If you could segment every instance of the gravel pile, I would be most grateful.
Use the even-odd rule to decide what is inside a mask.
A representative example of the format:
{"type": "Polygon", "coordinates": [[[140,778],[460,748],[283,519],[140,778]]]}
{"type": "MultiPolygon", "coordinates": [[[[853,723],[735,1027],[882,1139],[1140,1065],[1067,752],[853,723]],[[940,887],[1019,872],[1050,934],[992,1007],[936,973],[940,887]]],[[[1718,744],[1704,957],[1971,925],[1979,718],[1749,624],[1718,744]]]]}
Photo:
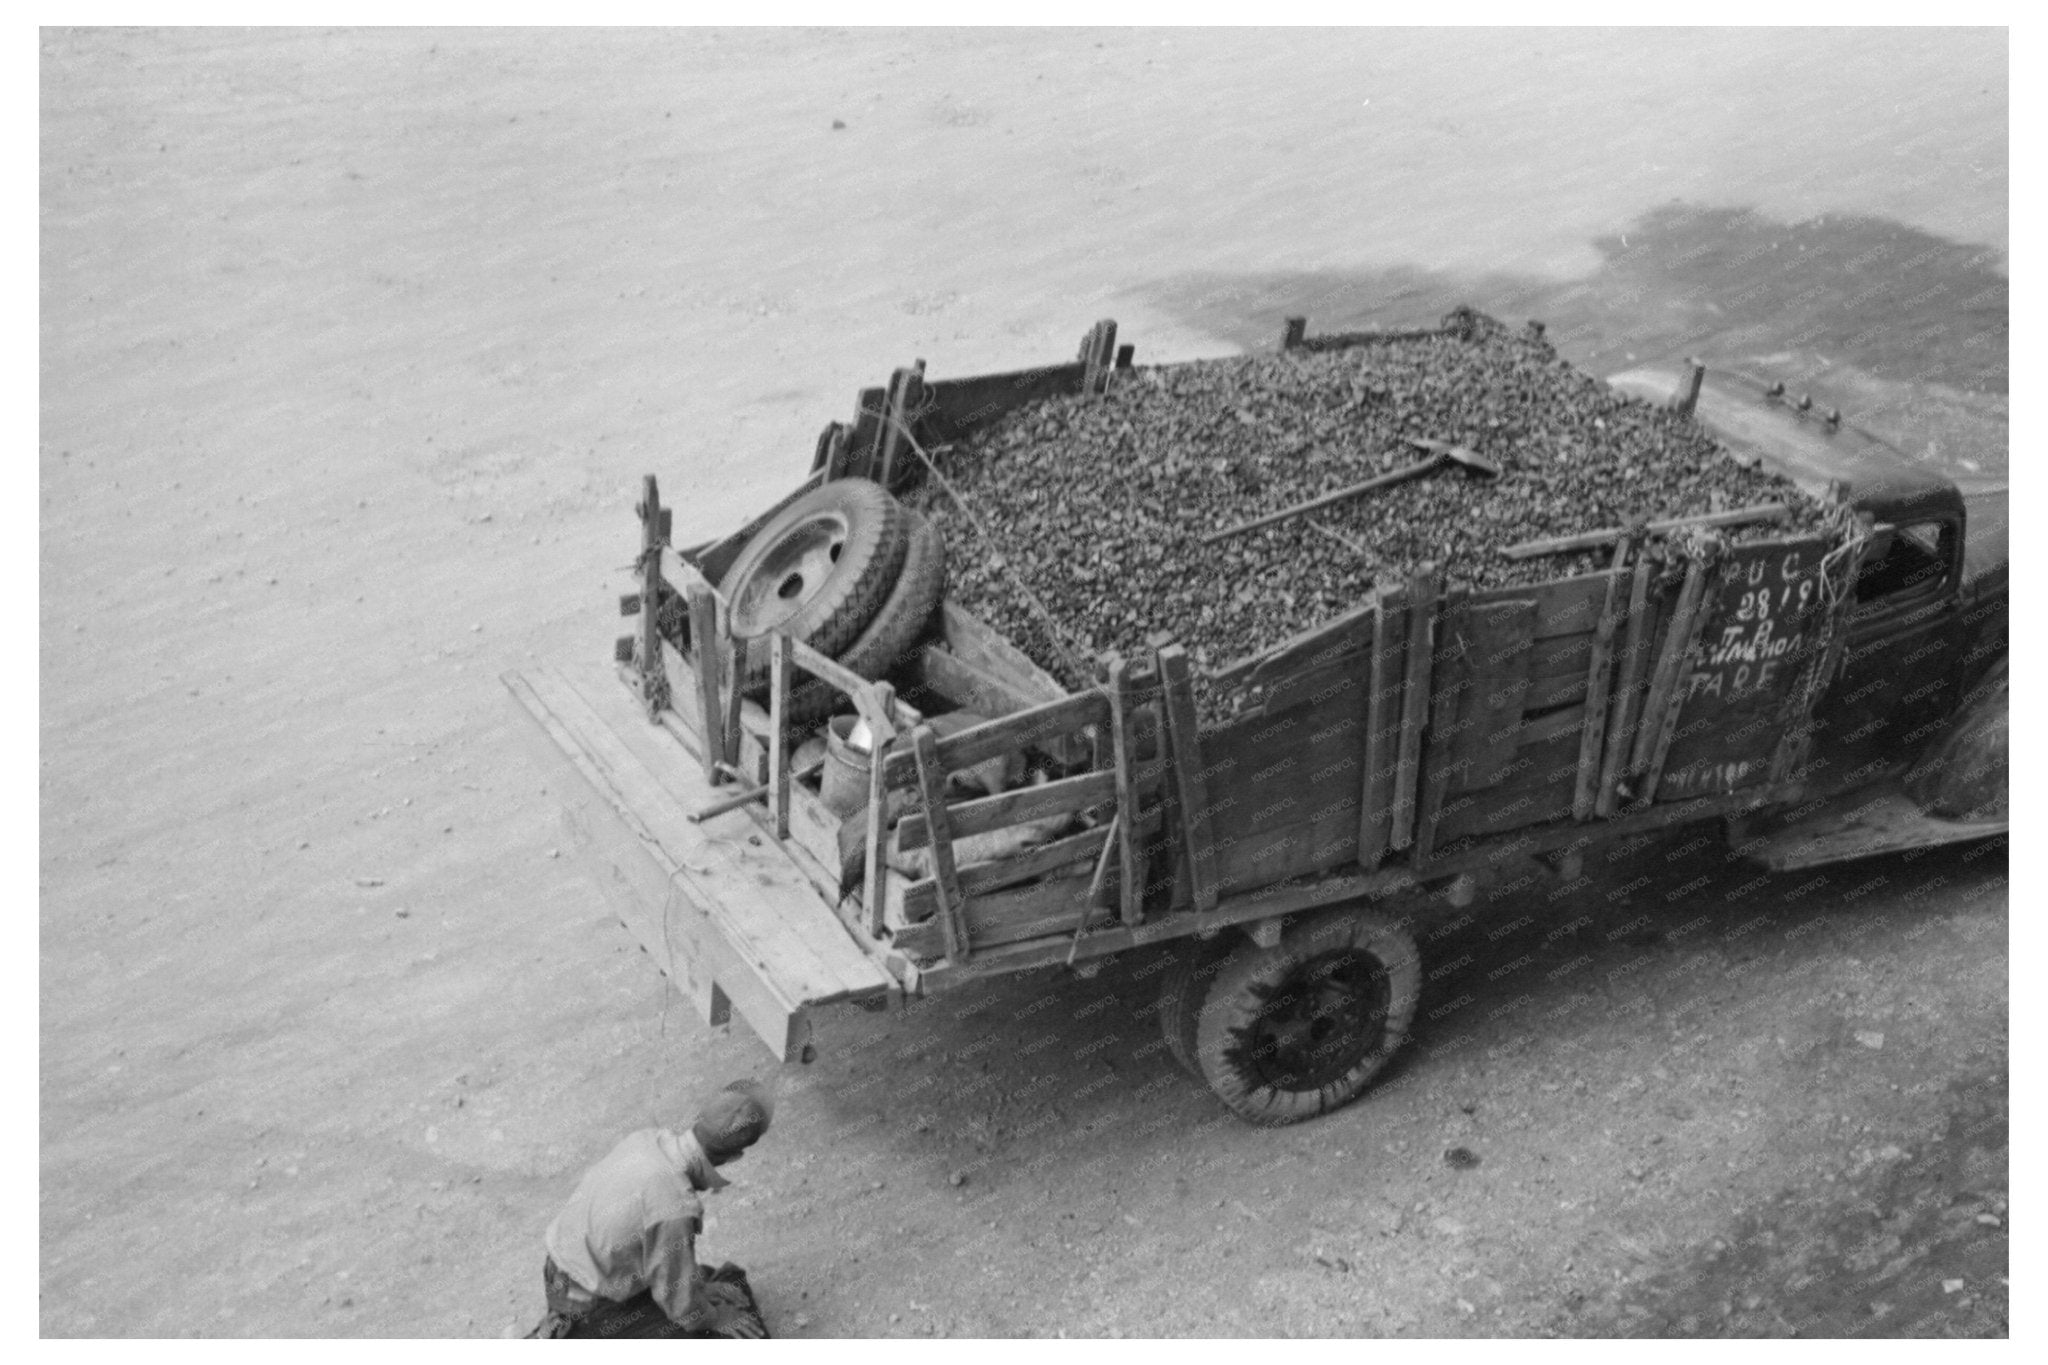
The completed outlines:
{"type": "Polygon", "coordinates": [[[1006,634],[1071,688],[1091,683],[1097,652],[1143,653],[1149,634],[1167,631],[1191,652],[1205,720],[1224,709],[1200,676],[1359,605],[1376,583],[1392,584],[1432,560],[1457,584],[1478,588],[1554,580],[1605,567],[1606,550],[1509,561],[1498,549],[1525,540],[1779,501],[1794,509],[1791,523],[1724,530],[1731,540],[1777,537],[1821,525],[1821,508],[1780,477],[1740,466],[1689,419],[1614,392],[1561,359],[1542,337],[1461,309],[1445,321],[1452,331],[1327,352],[1295,351],[1125,372],[1107,397],[1051,399],[1016,412],[938,454],[938,465],[969,510],[928,481],[910,500],[941,522],[949,549],[950,595],[1006,634]],[[1428,458],[1405,435],[1463,443],[1503,471],[1484,483],[1452,467],[1209,546],[1201,535],[1428,458]],[[1026,585],[1063,629],[1055,635],[1020,585],[1026,585]]]}

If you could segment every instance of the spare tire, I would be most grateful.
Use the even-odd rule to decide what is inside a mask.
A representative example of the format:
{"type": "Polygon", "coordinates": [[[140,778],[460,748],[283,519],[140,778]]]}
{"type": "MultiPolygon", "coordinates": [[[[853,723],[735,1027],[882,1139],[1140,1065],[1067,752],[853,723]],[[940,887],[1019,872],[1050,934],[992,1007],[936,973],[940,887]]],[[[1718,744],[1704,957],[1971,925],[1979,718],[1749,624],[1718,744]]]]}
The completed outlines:
{"type": "MultiPolygon", "coordinates": [[[[854,643],[836,658],[838,662],[864,678],[877,679],[915,645],[927,627],[943,595],[946,578],[945,544],[937,523],[914,512],[905,511],[911,525],[909,546],[892,590],[854,643]]],[[[788,715],[793,724],[806,725],[829,716],[845,700],[835,687],[810,679],[791,689],[788,715]]]]}
{"type": "Polygon", "coordinates": [[[791,502],[749,539],[719,585],[728,602],[733,637],[748,642],[746,676],[748,687],[764,686],[769,662],[768,636],[786,634],[834,658],[860,638],[894,588],[908,548],[910,529],[905,508],[888,492],[872,481],[848,478],[824,483],[791,502]]]}

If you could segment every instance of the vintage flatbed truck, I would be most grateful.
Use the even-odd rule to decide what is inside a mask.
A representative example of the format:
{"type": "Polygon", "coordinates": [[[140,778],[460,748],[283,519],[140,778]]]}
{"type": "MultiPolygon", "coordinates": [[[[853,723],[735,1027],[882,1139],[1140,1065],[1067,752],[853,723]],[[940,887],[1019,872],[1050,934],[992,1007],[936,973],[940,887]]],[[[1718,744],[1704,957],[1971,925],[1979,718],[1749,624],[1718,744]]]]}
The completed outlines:
{"type": "MultiPolygon", "coordinates": [[[[827,427],[809,478],[784,500],[721,540],[676,551],[652,476],[642,499],[638,592],[620,601],[639,626],[612,655],[507,673],[576,845],[624,923],[710,1023],[738,1013],[781,1060],[812,1056],[809,1011],[839,1002],[878,1007],[1053,963],[1088,974],[1112,954],[1164,944],[1160,1020],[1173,1055],[1247,1119],[1282,1123],[1326,1111],[1358,1095],[1407,1034],[1421,985],[1414,934],[1473,905],[1483,886],[1545,878],[1547,905],[1565,905],[1590,850],[1679,824],[1710,827],[1742,855],[1778,870],[1999,833],[2006,829],[2004,489],[1961,489],[1839,420],[1738,375],[1636,372],[1610,381],[1627,394],[1690,408],[1738,460],[1760,460],[1840,510],[1828,532],[1724,544],[1710,532],[1623,539],[1603,572],[1476,592],[1432,568],[1377,590],[1354,610],[1210,677],[1241,702],[1226,722],[1198,724],[1188,654],[1167,640],[1142,658],[1106,658],[1098,684],[1073,691],[955,601],[942,601],[918,645],[878,682],[783,634],[735,638],[735,604],[717,587],[764,526],[815,488],[849,478],[900,488],[926,450],[1046,396],[1098,394],[1129,377],[1134,357],[1105,322],[1090,331],[1074,364],[927,383],[921,362],[860,396],[854,423],[827,427]],[[796,698],[824,685],[872,737],[859,809],[827,801],[816,763],[797,767],[796,698]],[[948,778],[997,760],[1033,766],[1037,785],[961,793],[948,778]],[[1057,835],[968,862],[975,837],[1064,822],[1057,835]],[[766,653],[767,701],[751,699],[766,653]]],[[[1291,319],[1283,347],[1366,345],[1371,334],[1311,338],[1291,319]]]]}

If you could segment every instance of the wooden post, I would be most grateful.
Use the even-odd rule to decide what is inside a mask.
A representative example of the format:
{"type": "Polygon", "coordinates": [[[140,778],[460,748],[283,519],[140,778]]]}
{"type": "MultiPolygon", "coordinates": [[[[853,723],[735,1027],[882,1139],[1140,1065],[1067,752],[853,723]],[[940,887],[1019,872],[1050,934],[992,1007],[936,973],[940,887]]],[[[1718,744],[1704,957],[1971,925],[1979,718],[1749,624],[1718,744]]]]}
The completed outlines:
{"type": "Polygon", "coordinates": [[[1135,689],[1130,676],[1132,666],[1120,656],[1112,656],[1108,671],[1108,691],[1110,704],[1117,805],[1121,818],[1118,824],[1120,875],[1119,911],[1126,926],[1140,923],[1146,871],[1143,854],[1138,844],[1139,798],[1135,785],[1134,718],[1135,689]]]}
{"type": "Polygon", "coordinates": [[[1290,350],[1301,345],[1305,338],[1307,317],[1294,316],[1285,318],[1281,347],[1282,351],[1290,350]]]}
{"type": "MultiPolygon", "coordinates": [[[[1772,757],[1767,781],[1774,785],[1785,781],[1803,766],[1812,741],[1814,709],[1830,684],[1846,645],[1850,619],[1856,604],[1855,591],[1869,543],[1865,541],[1848,558],[1836,599],[1818,623],[1823,636],[1816,646],[1811,670],[1788,702],[1784,733],[1772,757]]],[[[1819,589],[1826,591],[1824,567],[1816,570],[1819,589]]],[[[1830,501],[1839,500],[1840,494],[1832,482],[1829,487],[1830,501]]]]}
{"type": "Polygon", "coordinates": [[[661,650],[658,615],[661,580],[661,552],[667,540],[667,517],[660,505],[657,481],[651,474],[644,477],[642,502],[639,509],[642,525],[642,549],[639,567],[640,615],[641,698],[650,722],[658,719],[659,713],[670,705],[668,680],[661,650]]]}
{"type": "Polygon", "coordinates": [[[1619,786],[1632,741],[1638,707],[1638,695],[1646,668],[1646,640],[1649,613],[1648,588],[1653,556],[1645,552],[1638,557],[1632,580],[1625,644],[1614,704],[1616,711],[1607,738],[1599,790],[1595,804],[1595,814],[1603,819],[1614,814],[1619,798],[1619,786]]]}
{"type": "Polygon", "coordinates": [[[871,739],[868,803],[866,811],[866,865],[863,890],[870,936],[879,936],[884,929],[885,897],[887,880],[886,841],[888,836],[886,760],[897,733],[889,718],[894,689],[887,683],[872,683],[867,690],[872,706],[860,708],[870,723],[871,739]]]}
{"type": "Polygon", "coordinates": [[[891,488],[896,454],[902,445],[910,423],[910,416],[921,394],[925,362],[918,358],[912,367],[898,369],[892,373],[885,409],[885,417],[878,441],[879,469],[876,479],[884,488],[891,488]]]}
{"type": "Polygon", "coordinates": [[[1682,416],[1690,417],[1694,415],[1703,384],[1706,366],[1695,358],[1688,357],[1686,362],[1689,372],[1673,402],[1674,409],[1682,416]]]}
{"type": "Polygon", "coordinates": [[[1434,851],[1436,825],[1450,786],[1459,745],[1455,723],[1463,692],[1469,687],[1469,668],[1460,663],[1470,648],[1466,637],[1479,626],[1479,621],[1461,605],[1463,593],[1454,593],[1438,602],[1437,616],[1448,638],[1436,638],[1430,670],[1429,736],[1424,748],[1425,761],[1417,807],[1412,862],[1419,867],[1434,851]]]}
{"type": "Polygon", "coordinates": [[[1376,869],[1389,850],[1390,796],[1393,789],[1393,766],[1399,741],[1399,713],[1401,698],[1401,657],[1404,599],[1398,589],[1384,589],[1377,595],[1370,660],[1366,732],[1362,746],[1358,862],[1368,871],[1376,869]]]}
{"type": "Polygon", "coordinates": [[[1171,643],[1158,651],[1158,664],[1166,726],[1194,909],[1201,913],[1215,909],[1220,898],[1216,874],[1214,841],[1202,763],[1190,668],[1184,647],[1171,643]]]}
{"type": "Polygon", "coordinates": [[[1689,561],[1681,592],[1669,624],[1664,632],[1664,640],[1634,740],[1628,770],[1632,774],[1641,774],[1649,768],[1665,719],[1666,710],[1676,694],[1707,574],[1707,562],[1694,556],[1689,561]]]}
{"type": "Polygon", "coordinates": [[[1433,627],[1440,586],[1435,566],[1427,563],[1409,582],[1406,593],[1408,611],[1405,673],[1388,845],[1394,850],[1407,849],[1413,841],[1417,800],[1417,781],[1423,731],[1427,722],[1432,667],[1433,627]]]}
{"type": "Polygon", "coordinates": [[[725,747],[721,730],[723,714],[719,689],[720,655],[717,632],[717,603],[712,590],[701,581],[691,581],[686,586],[687,602],[691,624],[692,643],[698,683],[698,703],[703,760],[708,782],[715,787],[725,779],[720,767],[725,747]]]}
{"type": "Polygon", "coordinates": [[[790,783],[791,782],[788,707],[791,677],[789,636],[776,631],[770,639],[770,707],[769,802],[774,834],[779,841],[789,838],[790,783]]]}
{"type": "Polygon", "coordinates": [[[1115,359],[1116,347],[1115,340],[1117,324],[1113,319],[1104,319],[1097,322],[1083,339],[1080,357],[1083,367],[1082,392],[1084,396],[1093,397],[1107,392],[1115,359]]]}
{"type": "Polygon", "coordinates": [[[1632,543],[1626,536],[1617,546],[1610,568],[1602,609],[1596,628],[1587,677],[1586,711],[1573,798],[1573,819],[1582,822],[1591,818],[1595,812],[1610,700],[1614,655],[1613,644],[1623,602],[1623,584],[1632,543]]]}
{"type": "MultiPolygon", "coordinates": [[[[962,892],[955,863],[950,821],[945,801],[945,774],[938,762],[935,738],[929,724],[919,724],[910,735],[929,834],[934,887],[938,903],[937,911],[948,960],[957,963],[967,963],[970,953],[962,892]]],[[[883,764],[871,754],[871,770],[878,770],[883,764]]]]}
{"type": "Polygon", "coordinates": [[[1687,699],[1686,681],[1708,613],[1702,602],[1712,563],[1712,558],[1692,560],[1677,612],[1667,640],[1667,656],[1671,662],[1653,691],[1648,714],[1654,729],[1648,733],[1652,742],[1643,763],[1638,765],[1642,774],[1636,806],[1645,809],[1654,799],[1680,716],[1687,699]]]}
{"type": "MultiPolygon", "coordinates": [[[[730,612],[721,613],[721,652],[726,662],[723,699],[724,708],[721,719],[722,762],[729,771],[737,771],[742,737],[742,706],[747,674],[750,642],[730,637],[730,612]]],[[[746,781],[758,781],[760,773],[747,774],[746,781]]]]}

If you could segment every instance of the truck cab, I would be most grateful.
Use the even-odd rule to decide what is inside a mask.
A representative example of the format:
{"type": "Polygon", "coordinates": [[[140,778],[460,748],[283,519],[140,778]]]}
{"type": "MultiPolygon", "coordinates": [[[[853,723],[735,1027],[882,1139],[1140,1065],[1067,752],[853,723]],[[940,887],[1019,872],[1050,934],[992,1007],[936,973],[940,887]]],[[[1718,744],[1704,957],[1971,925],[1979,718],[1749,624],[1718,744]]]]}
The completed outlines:
{"type": "MultiPolygon", "coordinates": [[[[1862,840],[1853,856],[2002,832],[2006,817],[2005,689],[2008,589],[2008,494],[2005,482],[1918,463],[1885,441],[1768,383],[1742,374],[1709,372],[1698,388],[1694,414],[1739,460],[1761,463],[1817,497],[1833,491],[1867,521],[1844,647],[1813,714],[1812,743],[1801,770],[1809,797],[1794,822],[1775,832],[1764,861],[1787,868],[1841,857],[1839,836],[1862,840]]],[[[1654,402],[1673,402],[1691,380],[1674,372],[1647,368],[1612,376],[1610,386],[1654,402]]]]}

